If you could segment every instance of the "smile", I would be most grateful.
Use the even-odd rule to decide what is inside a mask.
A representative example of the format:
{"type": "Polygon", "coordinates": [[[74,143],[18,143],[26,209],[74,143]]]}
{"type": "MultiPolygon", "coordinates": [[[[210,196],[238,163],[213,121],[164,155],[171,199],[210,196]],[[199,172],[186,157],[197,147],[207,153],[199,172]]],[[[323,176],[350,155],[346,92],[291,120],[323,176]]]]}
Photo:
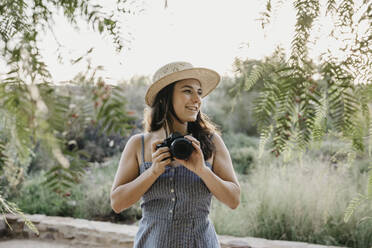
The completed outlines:
{"type": "Polygon", "coordinates": [[[187,110],[188,108],[188,110],[197,112],[198,110],[198,108],[196,107],[186,107],[187,110]]]}

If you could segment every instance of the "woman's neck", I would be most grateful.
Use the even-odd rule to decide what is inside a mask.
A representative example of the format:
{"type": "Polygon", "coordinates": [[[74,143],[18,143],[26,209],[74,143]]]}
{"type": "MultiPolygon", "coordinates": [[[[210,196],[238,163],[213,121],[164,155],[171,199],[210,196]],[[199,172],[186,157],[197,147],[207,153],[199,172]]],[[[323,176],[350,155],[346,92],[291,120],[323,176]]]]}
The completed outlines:
{"type": "Polygon", "coordinates": [[[186,135],[187,133],[187,122],[183,123],[179,122],[176,118],[172,118],[172,123],[167,123],[173,126],[170,126],[166,125],[166,131],[168,135],[171,133],[177,132],[183,135],[186,135]]]}

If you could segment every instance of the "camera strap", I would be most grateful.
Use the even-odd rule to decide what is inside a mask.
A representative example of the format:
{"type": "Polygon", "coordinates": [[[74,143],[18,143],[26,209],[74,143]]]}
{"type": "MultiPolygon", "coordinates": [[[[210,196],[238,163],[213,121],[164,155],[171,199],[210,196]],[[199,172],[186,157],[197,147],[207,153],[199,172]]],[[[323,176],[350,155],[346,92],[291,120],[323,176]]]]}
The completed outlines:
{"type": "Polygon", "coordinates": [[[165,124],[166,122],[165,129],[165,134],[166,134],[165,138],[169,137],[168,136],[168,130],[169,124],[168,126],[168,122],[166,119],[166,121],[165,124]]]}

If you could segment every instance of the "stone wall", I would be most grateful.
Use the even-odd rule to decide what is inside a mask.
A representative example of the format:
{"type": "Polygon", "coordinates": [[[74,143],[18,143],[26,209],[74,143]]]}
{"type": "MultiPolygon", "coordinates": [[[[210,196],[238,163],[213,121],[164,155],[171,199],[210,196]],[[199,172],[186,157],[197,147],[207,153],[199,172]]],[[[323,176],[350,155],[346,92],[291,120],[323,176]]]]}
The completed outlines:
{"type": "MultiPolygon", "coordinates": [[[[20,239],[18,238],[45,240],[71,244],[75,247],[107,247],[114,248],[118,247],[125,248],[133,246],[134,237],[137,231],[137,226],[131,225],[117,224],[106,222],[83,220],[85,219],[77,219],[66,217],[53,217],[42,215],[26,215],[27,219],[31,220],[40,232],[38,236],[36,235],[26,226],[21,218],[11,215],[6,215],[6,218],[13,230],[10,230],[7,224],[2,219],[0,222],[0,238],[5,239],[20,239]]],[[[299,242],[275,241],[250,237],[240,238],[236,237],[219,235],[218,237],[222,248],[303,248],[327,248],[327,246],[316,245],[299,242]]]]}

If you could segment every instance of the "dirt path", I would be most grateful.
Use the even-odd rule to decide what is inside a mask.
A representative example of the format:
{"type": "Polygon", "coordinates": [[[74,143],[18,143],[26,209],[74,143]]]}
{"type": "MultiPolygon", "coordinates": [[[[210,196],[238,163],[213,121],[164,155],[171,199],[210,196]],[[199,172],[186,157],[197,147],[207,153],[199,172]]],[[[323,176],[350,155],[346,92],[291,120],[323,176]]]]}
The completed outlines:
{"type": "Polygon", "coordinates": [[[0,241],[0,248],[52,248],[50,247],[57,248],[79,248],[76,246],[74,246],[66,244],[57,243],[53,242],[49,242],[32,240],[8,240],[4,241],[0,241]]]}

